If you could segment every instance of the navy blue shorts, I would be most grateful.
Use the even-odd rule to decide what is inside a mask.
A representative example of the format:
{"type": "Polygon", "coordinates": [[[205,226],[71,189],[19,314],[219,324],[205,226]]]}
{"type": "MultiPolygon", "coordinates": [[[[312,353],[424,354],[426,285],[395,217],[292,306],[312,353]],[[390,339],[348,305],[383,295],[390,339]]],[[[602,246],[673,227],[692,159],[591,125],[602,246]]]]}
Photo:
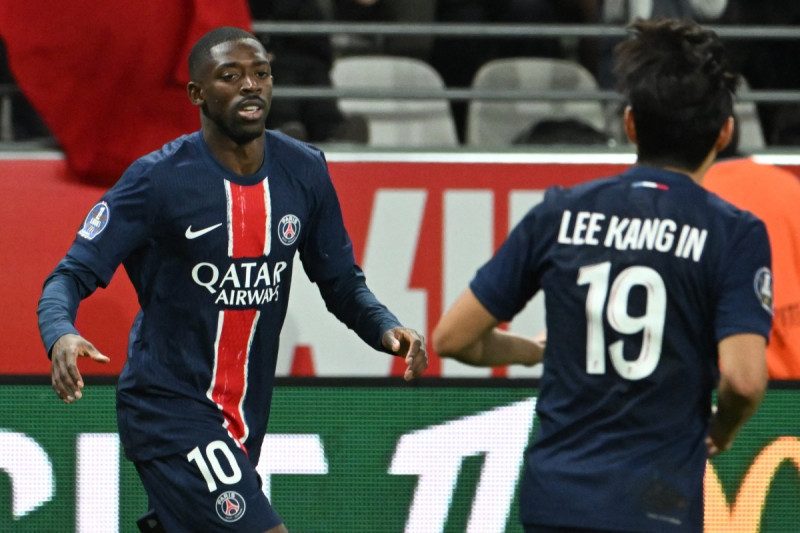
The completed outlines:
{"type": "Polygon", "coordinates": [[[164,529],[170,533],[217,532],[263,532],[281,524],[282,520],[272,507],[262,490],[259,477],[244,451],[234,444],[232,440],[217,440],[182,453],[134,463],[148,496],[150,505],[164,529]]]}

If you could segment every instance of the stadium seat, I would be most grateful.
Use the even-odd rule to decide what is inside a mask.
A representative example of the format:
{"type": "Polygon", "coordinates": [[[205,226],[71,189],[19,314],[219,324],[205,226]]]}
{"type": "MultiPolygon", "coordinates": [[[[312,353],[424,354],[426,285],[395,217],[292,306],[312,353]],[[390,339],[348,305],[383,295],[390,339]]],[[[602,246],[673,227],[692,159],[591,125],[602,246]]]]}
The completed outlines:
{"type": "MultiPolygon", "coordinates": [[[[456,130],[449,103],[445,98],[408,100],[402,99],[363,99],[341,98],[339,104],[342,112],[348,115],[363,115],[369,125],[369,146],[436,147],[451,147],[459,145],[456,130]]],[[[395,56],[372,55],[368,56],[351,56],[335,59],[331,73],[332,85],[337,88],[350,88],[391,90],[402,89],[444,89],[444,84],[438,73],[427,63],[419,59],[395,56]]]]}
{"type": "MultiPolygon", "coordinates": [[[[580,120],[600,132],[606,131],[604,106],[600,101],[540,100],[495,101],[488,100],[472,100],[468,107],[466,130],[466,141],[468,145],[491,147],[511,145],[523,133],[542,120],[580,120]]],[[[472,89],[516,91],[546,91],[550,90],[565,91],[575,90],[582,91],[598,89],[598,85],[593,75],[581,65],[570,60],[531,57],[492,60],[483,65],[476,74],[472,83],[472,89]]]]}

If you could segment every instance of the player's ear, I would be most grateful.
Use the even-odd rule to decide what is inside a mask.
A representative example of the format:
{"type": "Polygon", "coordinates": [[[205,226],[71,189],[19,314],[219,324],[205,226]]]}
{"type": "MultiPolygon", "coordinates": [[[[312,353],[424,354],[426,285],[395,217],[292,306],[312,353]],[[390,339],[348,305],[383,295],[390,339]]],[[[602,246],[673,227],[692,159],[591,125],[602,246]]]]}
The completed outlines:
{"type": "Polygon", "coordinates": [[[187,85],[187,92],[189,99],[193,105],[200,107],[204,102],[204,92],[198,83],[191,81],[187,85]]]}
{"type": "Polygon", "coordinates": [[[721,128],[718,138],[714,147],[717,154],[726,148],[731,141],[733,134],[735,125],[734,124],[734,119],[731,115],[726,121],[721,128]]]}
{"type": "Polygon", "coordinates": [[[637,136],[634,118],[634,114],[631,106],[626,106],[623,117],[623,124],[626,135],[631,142],[635,145],[637,144],[637,136]]]}

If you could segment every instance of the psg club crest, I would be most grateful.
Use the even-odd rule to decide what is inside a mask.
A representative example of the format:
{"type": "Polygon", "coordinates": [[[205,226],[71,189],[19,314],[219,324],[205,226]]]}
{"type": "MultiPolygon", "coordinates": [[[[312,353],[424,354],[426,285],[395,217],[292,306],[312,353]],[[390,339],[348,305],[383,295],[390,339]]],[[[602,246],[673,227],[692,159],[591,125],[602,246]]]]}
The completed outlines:
{"type": "Polygon", "coordinates": [[[216,499],[216,511],[221,520],[228,522],[236,522],[245,514],[245,500],[237,491],[228,491],[223,493],[216,499]]]}
{"type": "Polygon", "coordinates": [[[773,278],[770,270],[766,267],[762,267],[757,272],[754,281],[754,287],[756,294],[765,310],[772,314],[774,301],[773,296],[773,278]]]}
{"type": "Polygon", "coordinates": [[[280,241],[285,245],[289,246],[297,240],[300,230],[300,221],[295,215],[287,214],[280,221],[278,225],[278,232],[280,241]]]}
{"type": "Polygon", "coordinates": [[[82,227],[78,232],[78,235],[88,240],[91,240],[101,233],[106,227],[109,221],[110,213],[108,205],[105,201],[101,201],[92,208],[86,218],[82,227]]]}

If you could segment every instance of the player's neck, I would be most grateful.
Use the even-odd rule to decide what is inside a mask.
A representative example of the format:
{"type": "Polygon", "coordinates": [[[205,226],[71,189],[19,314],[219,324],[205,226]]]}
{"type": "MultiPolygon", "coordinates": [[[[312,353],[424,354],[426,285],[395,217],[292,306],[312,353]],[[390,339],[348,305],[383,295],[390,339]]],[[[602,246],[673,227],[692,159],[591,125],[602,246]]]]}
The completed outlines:
{"type": "Polygon", "coordinates": [[[232,138],[215,135],[204,135],[204,139],[211,153],[223,166],[240,175],[249,175],[255,173],[263,164],[265,153],[263,135],[242,144],[235,142],[232,138]]]}
{"type": "Polygon", "coordinates": [[[690,177],[695,183],[700,184],[702,183],[702,179],[705,172],[705,168],[701,174],[699,171],[690,171],[686,169],[677,167],[663,166],[662,168],[673,172],[680,173],[684,174],[690,177]]]}
{"type": "Polygon", "coordinates": [[[656,167],[673,172],[684,174],[690,177],[696,184],[701,185],[705,174],[713,163],[716,157],[716,151],[711,150],[703,162],[694,170],[662,163],[661,164],[651,161],[649,162],[641,159],[637,159],[637,164],[656,167]]]}
{"type": "Polygon", "coordinates": [[[717,150],[711,150],[701,165],[693,172],[689,174],[690,176],[698,185],[702,185],[703,179],[706,173],[711,166],[714,162],[716,158],[717,154],[717,150]]]}

